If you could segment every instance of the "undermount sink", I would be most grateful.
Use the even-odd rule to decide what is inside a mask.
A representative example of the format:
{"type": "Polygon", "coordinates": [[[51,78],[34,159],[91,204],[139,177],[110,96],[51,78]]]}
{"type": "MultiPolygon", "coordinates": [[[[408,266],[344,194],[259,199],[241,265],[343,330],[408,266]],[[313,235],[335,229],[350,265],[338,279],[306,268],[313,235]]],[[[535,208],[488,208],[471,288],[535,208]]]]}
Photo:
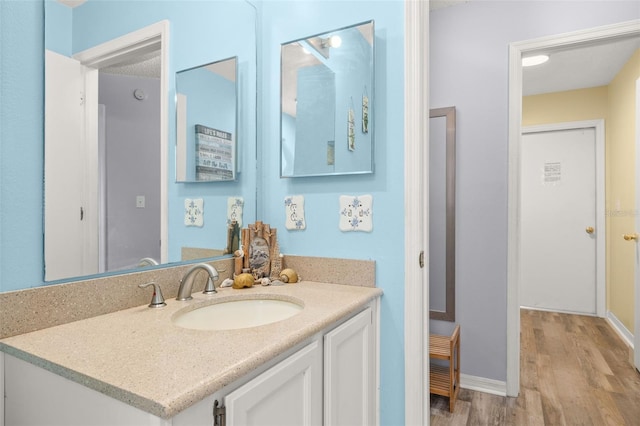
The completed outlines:
{"type": "Polygon", "coordinates": [[[230,330],[254,327],[268,324],[286,319],[298,313],[303,309],[303,305],[291,301],[271,299],[242,299],[223,302],[205,306],[191,310],[177,312],[172,319],[173,324],[183,328],[199,330],[230,330]]]}

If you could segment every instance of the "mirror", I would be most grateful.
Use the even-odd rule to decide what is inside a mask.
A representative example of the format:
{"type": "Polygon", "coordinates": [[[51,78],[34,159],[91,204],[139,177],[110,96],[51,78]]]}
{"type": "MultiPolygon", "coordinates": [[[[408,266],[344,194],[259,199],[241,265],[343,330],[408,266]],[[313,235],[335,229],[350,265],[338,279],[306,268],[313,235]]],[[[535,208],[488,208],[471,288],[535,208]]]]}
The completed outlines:
{"type": "Polygon", "coordinates": [[[181,71],[176,73],[176,99],[177,129],[176,144],[176,181],[184,182],[232,181],[236,179],[237,159],[236,143],[237,127],[237,89],[236,85],[237,75],[237,57],[223,60],[181,71]]]}
{"type": "Polygon", "coordinates": [[[430,318],[447,321],[455,321],[455,192],[456,160],[455,145],[456,115],[455,106],[430,110],[429,168],[429,284],[430,318]]]}
{"type": "MultiPolygon", "coordinates": [[[[66,88],[45,77],[45,101],[50,104],[45,115],[45,281],[63,280],[123,271],[160,264],[175,263],[219,256],[227,246],[229,201],[240,202],[244,223],[255,221],[256,209],[256,9],[250,2],[168,2],[160,8],[152,2],[90,0],[86,2],[66,2],[76,7],[69,7],[61,1],[45,0],[45,75],[62,76],[80,75],[84,80],[66,88]],[[168,73],[170,69],[197,71],[195,64],[210,64],[213,58],[230,58],[213,65],[235,75],[225,89],[232,94],[211,107],[217,119],[226,114],[225,123],[201,120],[202,131],[222,138],[231,152],[229,165],[223,173],[223,166],[205,172],[206,179],[197,179],[194,168],[193,179],[186,174],[186,162],[178,163],[177,106],[174,101],[178,93],[176,77],[168,73]],[[204,221],[195,227],[186,222],[190,211],[185,206],[189,200],[202,201],[201,217],[204,221]],[[72,134],[76,145],[60,149],[67,137],[53,137],[47,127],[54,123],[72,134]],[[77,185],[92,201],[63,200],[71,182],[77,185]],[[56,205],[73,226],[50,220],[49,214],[57,212],[56,205]],[[110,57],[105,51],[92,59],[86,59],[94,52],[113,43],[117,46],[110,57]],[[69,117],[75,116],[78,105],[83,105],[79,126],[70,126],[69,117]],[[87,136],[89,126],[95,126],[95,140],[104,135],[106,142],[94,143],[87,136]],[[142,124],[138,112],[145,108],[153,121],[142,124]],[[80,64],[80,71],[67,72],[65,66],[74,61],[80,64]],[[103,103],[102,98],[120,98],[124,105],[103,103]],[[190,183],[225,179],[225,185],[190,183]],[[144,177],[154,188],[142,187],[137,181],[144,177]],[[59,69],[51,65],[50,58],[63,64],[59,69]],[[211,16],[225,18],[211,26],[211,16]],[[70,259],[70,267],[57,265],[70,259]],[[72,163],[73,153],[82,158],[72,163]],[[114,151],[118,141],[122,150],[114,151]],[[223,179],[210,179],[223,174],[223,179]]],[[[189,94],[191,107],[204,100],[189,94]]],[[[219,90],[202,86],[201,91],[219,90]]]]}
{"type": "Polygon", "coordinates": [[[281,49],[281,177],[294,177],[373,173],[374,121],[374,21],[363,23],[282,44],[281,49]]]}

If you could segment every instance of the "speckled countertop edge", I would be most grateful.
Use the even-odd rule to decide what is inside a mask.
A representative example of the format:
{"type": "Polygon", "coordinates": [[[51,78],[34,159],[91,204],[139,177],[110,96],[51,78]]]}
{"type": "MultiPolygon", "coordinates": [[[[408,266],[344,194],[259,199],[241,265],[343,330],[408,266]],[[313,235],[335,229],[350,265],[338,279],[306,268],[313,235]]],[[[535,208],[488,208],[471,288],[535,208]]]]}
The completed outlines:
{"type": "Polygon", "coordinates": [[[0,350],[157,416],[169,419],[197,402],[230,384],[348,315],[355,312],[383,293],[380,289],[305,281],[301,283],[282,286],[258,287],[242,290],[220,289],[218,295],[208,296],[194,293],[194,300],[186,302],[167,300],[167,307],[160,309],[148,309],[145,305],[0,340],[0,350]],[[239,297],[291,298],[301,300],[305,307],[300,313],[288,319],[267,325],[239,330],[219,331],[203,331],[182,329],[172,324],[170,318],[175,312],[193,306],[210,304],[214,300],[239,297]]]}

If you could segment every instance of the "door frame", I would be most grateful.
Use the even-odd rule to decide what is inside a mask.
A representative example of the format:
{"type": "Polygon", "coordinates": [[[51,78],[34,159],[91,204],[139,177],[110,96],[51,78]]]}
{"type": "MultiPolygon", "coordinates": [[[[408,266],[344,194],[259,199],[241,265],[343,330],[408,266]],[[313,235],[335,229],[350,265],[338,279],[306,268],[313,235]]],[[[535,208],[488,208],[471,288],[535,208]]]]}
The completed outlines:
{"type": "Polygon", "coordinates": [[[428,174],[423,166],[428,163],[429,117],[428,67],[429,61],[429,2],[406,0],[405,4],[404,53],[405,60],[404,91],[404,264],[405,291],[404,298],[404,351],[405,373],[404,372],[405,425],[430,425],[429,369],[428,349],[429,345],[429,295],[428,268],[420,267],[420,260],[428,257],[428,207],[428,174]]]}
{"type": "MultiPolygon", "coordinates": [[[[640,269],[640,248],[636,239],[636,259],[635,282],[635,299],[634,314],[635,318],[633,344],[634,355],[633,358],[635,367],[640,371],[640,269]]],[[[636,190],[636,209],[640,212],[640,149],[637,148],[640,147],[640,77],[636,81],[636,118],[636,132],[635,136],[636,140],[636,160],[635,164],[636,170],[635,176],[636,190]]],[[[636,215],[635,233],[640,232],[640,215],[636,215]]]]}
{"type": "Polygon", "coordinates": [[[509,84],[508,177],[508,197],[507,286],[507,396],[516,397],[519,392],[520,367],[519,363],[520,353],[520,325],[519,292],[520,279],[519,260],[519,238],[520,162],[520,149],[522,125],[522,69],[521,60],[523,55],[544,49],[570,48],[581,44],[640,34],[640,21],[634,20],[616,24],[592,28],[558,35],[554,35],[526,41],[509,43],[509,84]]]}
{"type": "MultiPolygon", "coordinates": [[[[159,50],[161,63],[160,92],[160,213],[161,228],[160,235],[161,254],[160,264],[168,263],[168,152],[169,148],[168,133],[168,99],[169,35],[169,20],[164,20],[72,55],[78,61],[88,69],[85,76],[85,105],[89,112],[86,116],[86,139],[91,147],[95,147],[96,152],[92,153],[93,161],[97,161],[98,133],[98,77],[99,69],[115,64],[132,57],[159,50]]],[[[98,187],[98,178],[97,174],[91,177],[93,187],[98,187]]],[[[92,210],[98,211],[97,198],[92,210]]],[[[97,162],[93,169],[98,170],[97,162]]]]}
{"type": "MultiPolygon", "coordinates": [[[[522,134],[526,134],[569,130],[588,129],[593,128],[595,132],[595,172],[596,180],[595,184],[596,196],[595,204],[596,252],[596,311],[595,315],[599,317],[605,317],[606,313],[606,237],[605,198],[605,123],[603,118],[596,120],[590,120],[528,126],[522,128],[522,134]]],[[[517,228],[520,229],[519,223],[517,228]]]]}

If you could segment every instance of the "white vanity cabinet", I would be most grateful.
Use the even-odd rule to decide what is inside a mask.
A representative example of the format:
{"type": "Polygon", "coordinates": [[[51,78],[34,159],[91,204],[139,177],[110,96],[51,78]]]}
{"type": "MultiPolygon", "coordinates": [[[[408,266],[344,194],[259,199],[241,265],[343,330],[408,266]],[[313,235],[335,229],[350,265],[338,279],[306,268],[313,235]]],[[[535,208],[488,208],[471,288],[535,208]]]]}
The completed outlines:
{"type": "Polygon", "coordinates": [[[324,424],[333,426],[368,425],[377,425],[376,412],[376,340],[373,334],[374,328],[372,310],[368,308],[362,312],[329,332],[324,337],[324,424]]]}
{"type": "Polygon", "coordinates": [[[252,373],[189,407],[170,419],[163,419],[12,356],[5,356],[6,425],[78,425],[211,426],[214,422],[214,404],[217,400],[223,408],[227,426],[274,425],[282,426],[289,425],[373,425],[377,423],[377,303],[377,299],[356,315],[310,338],[299,348],[266,369],[261,368],[259,373],[252,373]]]}
{"type": "Polygon", "coordinates": [[[376,341],[373,334],[374,328],[372,308],[368,308],[327,333],[310,344],[225,397],[227,426],[295,426],[328,425],[335,426],[376,425],[376,385],[375,362],[376,341]]]}
{"type": "Polygon", "coordinates": [[[322,425],[322,345],[316,340],[305,347],[225,397],[226,413],[226,426],[287,426],[322,425]]]}

